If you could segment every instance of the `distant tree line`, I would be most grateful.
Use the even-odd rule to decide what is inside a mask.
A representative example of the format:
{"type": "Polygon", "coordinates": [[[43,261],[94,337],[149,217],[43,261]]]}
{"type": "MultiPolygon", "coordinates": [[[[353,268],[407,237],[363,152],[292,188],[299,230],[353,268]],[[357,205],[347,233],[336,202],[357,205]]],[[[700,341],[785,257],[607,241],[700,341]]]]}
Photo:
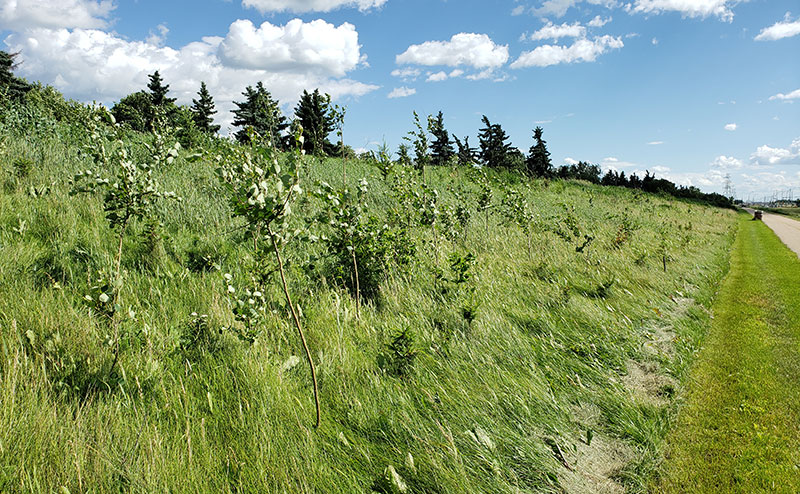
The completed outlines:
{"type": "MultiPolygon", "coordinates": [[[[428,116],[426,126],[414,112],[415,130],[409,132],[397,152],[397,161],[424,171],[425,166],[482,166],[515,171],[533,178],[549,179],[580,180],[600,185],[623,187],[702,201],[721,207],[733,207],[732,199],[716,193],[708,194],[693,186],[679,186],[666,179],[656,177],[647,171],[644,178],[610,170],[603,175],[600,166],[582,161],[572,165],[553,166],[541,126],[533,129],[533,142],[526,156],[511,144],[509,137],[500,124],[492,122],[483,114],[478,132],[478,148],[471,147],[468,136],[460,139],[446,130],[443,113],[439,111],[436,116],[428,116]]],[[[238,142],[247,143],[254,134],[267,139],[277,148],[286,151],[298,126],[302,129],[304,151],[314,155],[355,156],[354,151],[341,140],[344,110],[331,104],[331,96],[316,89],[312,92],[304,90],[294,110],[294,119],[290,122],[281,110],[279,101],[273,98],[261,81],[244,89],[242,102],[235,102],[233,126],[237,128],[233,135],[238,142]],[[335,145],[328,139],[335,130],[341,138],[335,145]]],[[[111,112],[117,122],[140,132],[156,131],[158,127],[168,128],[178,136],[184,146],[191,147],[199,135],[215,136],[221,127],[214,123],[215,103],[203,80],[191,106],[177,105],[175,98],[169,97],[169,88],[157,70],[148,76],[147,88],[124,97],[112,107],[111,112]]],[[[24,80],[13,75],[18,54],[0,51],[0,95],[14,101],[22,101],[33,86],[24,80]]]]}

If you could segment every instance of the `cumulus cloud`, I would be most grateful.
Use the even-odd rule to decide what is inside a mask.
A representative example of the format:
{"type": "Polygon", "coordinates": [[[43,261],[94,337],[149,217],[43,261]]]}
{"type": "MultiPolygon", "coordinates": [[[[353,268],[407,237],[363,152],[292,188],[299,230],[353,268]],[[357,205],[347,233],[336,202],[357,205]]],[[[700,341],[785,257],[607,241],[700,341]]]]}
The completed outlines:
{"type": "Polygon", "coordinates": [[[564,63],[587,62],[595,61],[598,56],[612,49],[618,49],[624,46],[620,37],[614,37],[606,35],[601,37],[597,37],[592,40],[586,39],[579,39],[569,46],[548,45],[538,46],[534,50],[523,52],[518,59],[509,66],[513,69],[535,66],[542,67],[564,63]]]}
{"type": "Polygon", "coordinates": [[[727,131],[735,131],[738,127],[736,123],[729,123],[724,126],[724,129],[727,131]]]}
{"type": "Polygon", "coordinates": [[[754,39],[758,41],[772,41],[795,36],[800,34],[800,20],[791,21],[790,13],[787,12],[783,21],[776,22],[774,25],[762,29],[758,35],[754,39]]]}
{"type": "Polygon", "coordinates": [[[601,27],[610,22],[612,19],[611,17],[605,18],[601,18],[601,16],[597,14],[587,25],[591,27],[601,27]]]}
{"type": "Polygon", "coordinates": [[[736,0],[636,0],[632,6],[628,4],[628,10],[635,13],[656,14],[667,12],[674,12],[679,13],[684,17],[689,17],[693,18],[698,17],[705,18],[711,16],[715,16],[724,21],[729,22],[733,20],[734,15],[729,5],[736,3],[736,0]]]}
{"type": "Polygon", "coordinates": [[[555,25],[549,21],[545,26],[528,36],[527,38],[533,41],[548,39],[552,39],[556,40],[562,37],[566,37],[581,38],[585,36],[586,28],[578,22],[571,24],[564,23],[560,25],[555,25]]]}
{"type": "Polygon", "coordinates": [[[387,97],[391,99],[397,98],[401,98],[410,96],[416,94],[416,89],[412,88],[404,87],[395,88],[389,93],[387,97]]]}
{"type": "Polygon", "coordinates": [[[744,164],[741,160],[731,156],[720,155],[713,160],[710,165],[711,168],[726,170],[734,169],[738,169],[742,168],[744,164]]]}
{"type": "Polygon", "coordinates": [[[414,80],[421,75],[422,71],[418,68],[407,67],[400,69],[396,69],[391,72],[391,76],[398,77],[404,80],[414,80]]]}
{"type": "Polygon", "coordinates": [[[576,165],[580,162],[570,157],[566,157],[563,162],[567,165],[576,165]]]}
{"type": "MultiPolygon", "coordinates": [[[[78,29],[73,30],[36,28],[9,35],[5,40],[11,51],[21,51],[20,75],[50,83],[70,97],[85,101],[96,100],[110,104],[128,94],[145,88],[148,81],[147,75],[158,69],[180,104],[189,104],[196,95],[201,80],[206,82],[219,110],[219,120],[225,130],[232,120],[229,112],[233,107],[233,101],[242,101],[242,92],[246,86],[262,81],[275,98],[285,103],[295,102],[303,89],[318,88],[336,98],[364,95],[379,87],[346,78],[337,77],[358,64],[340,54],[328,55],[324,50],[306,58],[299,56],[292,64],[292,57],[298,50],[288,45],[282,64],[272,63],[260,68],[255,64],[246,64],[220,55],[223,43],[229,38],[206,37],[177,49],[142,41],[130,41],[100,30],[78,29]]],[[[292,42],[305,46],[308,41],[293,37],[292,42]]],[[[290,42],[283,38],[284,45],[290,42]]]]}
{"type": "Polygon", "coordinates": [[[380,7],[385,4],[387,0],[243,0],[241,4],[245,7],[251,7],[257,9],[260,13],[273,12],[290,12],[295,13],[318,12],[327,12],[346,7],[357,7],[359,10],[364,11],[374,8],[380,7]]]}
{"type": "Polygon", "coordinates": [[[448,41],[428,41],[421,44],[409,46],[407,50],[401,54],[396,56],[396,64],[402,64],[432,66],[465,66],[480,69],[492,69],[497,68],[505,64],[509,58],[509,50],[507,45],[496,45],[487,34],[465,33],[457,33],[448,41]]]}
{"type": "Polygon", "coordinates": [[[534,10],[535,13],[540,16],[548,16],[553,15],[560,18],[564,16],[569,9],[576,6],[582,2],[585,1],[590,4],[603,6],[607,8],[616,8],[621,4],[616,0],[545,0],[540,7],[534,10]]]}
{"type": "Polygon", "coordinates": [[[664,144],[664,141],[652,141],[647,143],[647,144],[653,146],[657,145],[661,145],[664,144]]]}
{"type": "Polygon", "coordinates": [[[785,101],[789,100],[800,99],[800,89],[797,89],[787,94],[779,93],[770,97],[769,100],[781,100],[785,101]]]}
{"type": "Polygon", "coordinates": [[[428,82],[439,82],[448,79],[448,74],[443,71],[442,71],[430,74],[426,80],[428,82]]]}
{"type": "Polygon", "coordinates": [[[795,138],[788,148],[775,148],[765,145],[758,147],[756,151],[751,155],[750,160],[752,164],[758,166],[781,165],[793,165],[800,164],[800,138],[795,138]]]}
{"type": "Polygon", "coordinates": [[[306,23],[299,19],[293,19],[284,26],[275,26],[266,21],[257,28],[250,20],[236,20],[231,24],[227,35],[220,44],[219,51],[220,59],[228,66],[246,69],[280,71],[288,70],[305,72],[310,70],[321,74],[339,77],[356,68],[361,58],[357,32],[352,24],[345,23],[337,27],[322,20],[316,20],[306,23]]]}
{"type": "Polygon", "coordinates": [[[0,4],[0,24],[2,28],[17,31],[29,28],[102,28],[108,24],[108,17],[115,6],[111,0],[2,0],[0,4]]]}

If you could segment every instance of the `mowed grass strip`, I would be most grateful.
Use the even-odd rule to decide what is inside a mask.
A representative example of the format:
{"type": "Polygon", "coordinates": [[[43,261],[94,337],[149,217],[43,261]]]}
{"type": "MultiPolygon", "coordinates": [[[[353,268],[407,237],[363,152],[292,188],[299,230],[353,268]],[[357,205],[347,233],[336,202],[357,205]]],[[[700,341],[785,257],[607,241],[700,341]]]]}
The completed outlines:
{"type": "Polygon", "coordinates": [[[730,272],[713,307],[714,317],[711,330],[693,371],[685,407],[680,413],[676,428],[668,439],[667,459],[660,479],[654,483],[653,492],[731,493],[775,492],[800,493],[800,289],[800,261],[765,224],[741,216],[739,233],[733,248],[730,272]]]}

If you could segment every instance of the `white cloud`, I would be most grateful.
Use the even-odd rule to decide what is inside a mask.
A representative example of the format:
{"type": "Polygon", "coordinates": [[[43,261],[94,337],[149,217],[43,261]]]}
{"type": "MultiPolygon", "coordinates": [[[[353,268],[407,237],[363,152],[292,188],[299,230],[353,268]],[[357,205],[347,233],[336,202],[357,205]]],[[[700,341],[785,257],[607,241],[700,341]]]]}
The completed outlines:
{"type": "MultiPolygon", "coordinates": [[[[143,41],[130,41],[104,31],[77,29],[73,30],[36,28],[9,35],[5,40],[11,51],[22,51],[20,74],[31,79],[51,83],[69,97],[85,101],[96,100],[110,104],[128,94],[145,88],[148,81],[147,74],[159,70],[179,104],[189,104],[196,95],[201,80],[206,82],[219,110],[218,121],[226,131],[232,119],[228,112],[233,108],[233,101],[242,101],[242,92],[246,86],[262,81],[275,98],[286,104],[296,101],[303,89],[318,88],[336,98],[364,95],[379,87],[346,78],[331,77],[355,66],[351,61],[341,61],[336,54],[332,61],[320,55],[315,66],[310,58],[301,58],[294,64],[290,63],[291,57],[284,58],[284,64],[273,64],[263,70],[228,65],[218,54],[224,39],[220,37],[207,37],[177,49],[160,46],[143,41]]],[[[288,53],[295,53],[293,47],[287,47],[288,53]]],[[[293,39],[298,43],[304,43],[303,39],[293,39]]]]}
{"type": "Polygon", "coordinates": [[[779,93],[773,96],[770,96],[769,99],[771,101],[778,100],[785,101],[789,101],[795,99],[800,99],[800,89],[796,89],[788,94],[779,93]]]}
{"type": "Polygon", "coordinates": [[[567,165],[576,165],[580,162],[570,157],[566,157],[563,162],[567,165]]]}
{"type": "Polygon", "coordinates": [[[720,155],[713,160],[710,165],[711,168],[721,169],[726,170],[735,169],[739,169],[743,167],[743,162],[735,157],[720,155]]]}
{"type": "Polygon", "coordinates": [[[792,21],[788,12],[787,13],[782,21],[777,22],[773,25],[763,29],[760,32],[754,39],[758,41],[775,40],[796,36],[796,35],[800,34],[800,20],[792,21]]]}
{"type": "Polygon", "coordinates": [[[511,15],[514,16],[518,16],[524,13],[525,9],[525,7],[521,5],[519,5],[512,10],[511,15]]]}
{"type": "Polygon", "coordinates": [[[169,31],[168,27],[164,24],[159,24],[156,28],[157,32],[150,31],[149,35],[146,40],[147,43],[152,45],[159,46],[163,46],[166,40],[167,35],[169,31]]]}
{"type": "Polygon", "coordinates": [[[652,141],[647,143],[647,144],[653,146],[657,145],[661,145],[664,144],[664,141],[652,141]]]}
{"type": "Polygon", "coordinates": [[[612,20],[612,17],[605,18],[601,18],[601,16],[597,14],[587,25],[591,27],[601,27],[608,23],[612,20]]]}
{"type": "Polygon", "coordinates": [[[391,72],[391,76],[398,77],[404,80],[414,80],[422,74],[421,70],[417,68],[406,67],[401,69],[396,69],[391,72]]]}
{"type": "Polygon", "coordinates": [[[579,39],[570,46],[545,45],[537,47],[531,51],[523,52],[518,59],[509,66],[513,69],[535,66],[542,67],[563,63],[586,62],[592,62],[600,55],[611,49],[618,49],[624,46],[621,38],[607,35],[601,37],[597,37],[592,40],[586,39],[579,39]]]}
{"type": "Polygon", "coordinates": [[[497,68],[505,64],[509,57],[509,50],[507,45],[497,45],[486,34],[466,33],[460,33],[451,37],[450,41],[428,41],[418,45],[412,45],[403,53],[396,56],[396,64],[412,64],[428,66],[444,65],[453,67],[458,66],[466,66],[478,69],[497,68]]]}
{"type": "Polygon", "coordinates": [[[791,165],[800,164],[800,138],[795,138],[788,148],[774,148],[767,145],[760,146],[750,157],[751,164],[758,166],[781,165],[791,165]]]}
{"type": "Polygon", "coordinates": [[[529,40],[536,41],[546,39],[552,39],[556,40],[562,37],[568,37],[581,38],[585,36],[586,28],[578,22],[571,24],[564,23],[560,25],[555,25],[549,22],[545,26],[527,37],[529,40]]]}
{"type": "Polygon", "coordinates": [[[98,28],[105,27],[108,23],[107,19],[114,7],[112,0],[1,0],[0,5],[0,26],[4,29],[18,31],[28,28],[44,27],[49,28],[98,28]]]}
{"type": "Polygon", "coordinates": [[[401,98],[410,96],[416,94],[416,89],[412,88],[404,87],[395,88],[389,93],[387,97],[391,99],[396,98],[401,98]]]}
{"type": "Polygon", "coordinates": [[[770,97],[769,100],[789,100],[800,99],[800,89],[797,89],[787,94],[779,93],[770,97]]]}
{"type": "Polygon", "coordinates": [[[729,123],[724,126],[724,129],[727,131],[733,131],[737,130],[738,127],[736,123],[729,123]]]}
{"type": "Polygon", "coordinates": [[[448,78],[448,74],[443,71],[442,71],[430,74],[426,80],[428,82],[438,82],[446,80],[448,78]]]}
{"type": "MultiPolygon", "coordinates": [[[[535,13],[540,16],[546,16],[553,15],[560,18],[560,17],[564,16],[569,9],[576,6],[584,0],[545,0],[540,8],[534,10],[535,13]]],[[[585,0],[588,3],[594,5],[600,5],[609,8],[614,8],[619,6],[621,4],[616,0],[585,0]]]]}
{"type": "Polygon", "coordinates": [[[652,13],[657,14],[665,12],[675,12],[679,13],[684,17],[699,17],[704,18],[710,16],[715,16],[724,21],[732,22],[734,15],[728,4],[735,4],[737,0],[636,0],[633,6],[628,5],[629,11],[648,14],[652,13]]]}
{"type": "Polygon", "coordinates": [[[262,13],[271,12],[290,12],[295,13],[318,12],[327,12],[346,7],[357,7],[359,10],[364,11],[374,8],[380,7],[385,4],[387,0],[243,0],[241,4],[245,7],[253,7],[262,13]]]}
{"type": "Polygon", "coordinates": [[[653,39],[652,37],[651,44],[656,45],[660,44],[658,39],[654,37],[653,39]]]}
{"type": "Polygon", "coordinates": [[[219,57],[228,66],[246,69],[280,71],[313,71],[321,74],[340,77],[356,68],[361,58],[357,32],[352,24],[345,23],[337,27],[322,20],[316,20],[306,23],[299,19],[293,19],[284,26],[275,26],[266,21],[257,28],[248,20],[236,20],[231,24],[227,35],[219,46],[219,57]]]}

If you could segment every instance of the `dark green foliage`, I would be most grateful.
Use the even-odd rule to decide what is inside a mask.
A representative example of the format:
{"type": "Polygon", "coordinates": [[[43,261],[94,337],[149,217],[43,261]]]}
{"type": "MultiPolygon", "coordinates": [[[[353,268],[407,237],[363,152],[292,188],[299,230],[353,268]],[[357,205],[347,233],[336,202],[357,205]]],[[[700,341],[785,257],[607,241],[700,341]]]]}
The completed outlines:
{"type": "Polygon", "coordinates": [[[559,167],[557,175],[562,179],[569,179],[582,180],[599,185],[600,179],[601,168],[597,165],[582,161],[580,161],[576,164],[559,167]]]}
{"type": "Polygon", "coordinates": [[[486,166],[493,168],[510,168],[513,164],[511,157],[512,145],[507,142],[508,136],[502,128],[500,124],[492,124],[484,114],[482,121],[485,127],[480,130],[478,135],[480,148],[479,157],[482,163],[486,166]]]}
{"type": "Polygon", "coordinates": [[[413,113],[415,130],[410,131],[402,138],[407,141],[413,146],[415,154],[413,162],[415,169],[423,174],[425,166],[430,165],[429,143],[429,139],[427,131],[422,125],[418,114],[415,110],[413,113]]]}
{"type": "Polygon", "coordinates": [[[150,94],[144,91],[138,91],[123,98],[111,108],[111,112],[117,123],[126,124],[133,130],[144,132],[148,130],[152,115],[152,98],[150,94]]]}
{"type": "Polygon", "coordinates": [[[527,174],[534,177],[551,178],[554,174],[550,158],[550,152],[547,150],[546,143],[543,139],[543,129],[537,126],[534,130],[534,135],[535,143],[531,147],[525,163],[527,174]]]}
{"type": "Polygon", "coordinates": [[[322,209],[316,220],[325,229],[322,239],[328,259],[327,272],[338,283],[346,287],[355,297],[357,285],[361,296],[368,299],[374,298],[379,294],[380,286],[386,279],[394,267],[408,265],[415,257],[415,246],[404,227],[392,227],[375,216],[366,214],[364,207],[367,191],[366,181],[362,180],[357,191],[347,188],[338,190],[326,183],[320,183],[319,188],[314,195],[322,201],[322,209]]]}
{"type": "Polygon", "coordinates": [[[262,82],[258,82],[255,88],[248,86],[242,94],[246,97],[244,102],[233,102],[238,108],[233,110],[234,118],[233,125],[241,129],[234,134],[239,142],[246,143],[250,142],[250,132],[253,131],[267,140],[275,147],[284,148],[285,140],[283,135],[288,126],[287,122],[280,109],[278,101],[273,99],[271,94],[267,91],[262,82]]]}
{"type": "Polygon", "coordinates": [[[186,250],[186,267],[193,272],[208,272],[220,269],[220,266],[226,261],[229,256],[230,247],[226,245],[195,237],[192,242],[191,246],[186,250]]]}
{"type": "Polygon", "coordinates": [[[330,154],[334,153],[334,147],[328,139],[329,134],[335,130],[334,116],[331,110],[331,100],[330,95],[320,93],[318,88],[311,93],[304,90],[295,109],[295,116],[302,129],[304,139],[303,148],[308,154],[319,155],[330,154]]]}
{"type": "Polygon", "coordinates": [[[9,53],[4,51],[0,51],[0,92],[6,95],[10,100],[21,101],[31,88],[31,85],[24,80],[13,75],[13,71],[18,65],[15,60],[19,53],[9,53]]]}
{"type": "Polygon", "coordinates": [[[440,110],[436,117],[429,119],[428,130],[433,136],[434,140],[430,143],[431,157],[431,164],[435,166],[447,165],[455,154],[453,144],[447,131],[444,126],[443,118],[443,114],[440,110]]]}
{"type": "Polygon", "coordinates": [[[470,166],[474,163],[477,156],[477,149],[470,147],[469,142],[469,136],[465,137],[463,142],[455,136],[453,136],[458,149],[457,154],[458,165],[463,166],[470,166]]]}
{"type": "Polygon", "coordinates": [[[403,329],[394,331],[391,336],[392,340],[387,346],[387,350],[381,363],[386,371],[398,377],[408,377],[413,371],[414,365],[418,352],[417,336],[411,328],[405,328],[403,329]]]}
{"type": "Polygon", "coordinates": [[[213,99],[207,89],[205,82],[201,80],[201,86],[198,93],[199,99],[193,99],[193,103],[191,109],[193,121],[198,129],[203,132],[211,134],[215,134],[220,130],[220,126],[213,123],[213,115],[217,113],[213,99]]]}
{"type": "Polygon", "coordinates": [[[168,106],[175,103],[176,99],[167,97],[169,90],[169,84],[165,85],[158,70],[157,70],[152,74],[148,75],[149,79],[149,82],[147,86],[150,91],[151,100],[153,105],[158,106],[168,106]]]}

